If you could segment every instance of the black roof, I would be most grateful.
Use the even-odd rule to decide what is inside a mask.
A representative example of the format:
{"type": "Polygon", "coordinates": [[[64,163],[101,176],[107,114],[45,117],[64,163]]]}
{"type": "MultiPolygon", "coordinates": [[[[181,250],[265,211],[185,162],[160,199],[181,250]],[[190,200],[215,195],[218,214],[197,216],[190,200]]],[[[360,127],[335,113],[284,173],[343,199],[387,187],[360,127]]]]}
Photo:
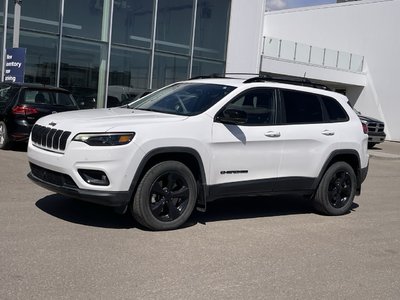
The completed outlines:
{"type": "Polygon", "coordinates": [[[5,85],[17,87],[26,88],[43,89],[56,91],[65,92],[69,92],[68,90],[61,88],[49,85],[37,83],[19,83],[13,82],[15,83],[9,82],[1,82],[0,85],[5,85]]]}
{"type": "Polygon", "coordinates": [[[329,87],[323,84],[312,81],[305,77],[301,78],[297,78],[291,79],[292,78],[279,77],[271,76],[267,74],[241,73],[235,73],[217,74],[215,73],[210,75],[204,75],[191,78],[189,80],[195,79],[216,78],[235,78],[233,77],[228,77],[225,75],[236,75],[236,79],[238,75],[255,75],[255,76],[244,80],[243,83],[266,82],[275,82],[280,83],[297,85],[311,87],[331,91],[329,87]]]}

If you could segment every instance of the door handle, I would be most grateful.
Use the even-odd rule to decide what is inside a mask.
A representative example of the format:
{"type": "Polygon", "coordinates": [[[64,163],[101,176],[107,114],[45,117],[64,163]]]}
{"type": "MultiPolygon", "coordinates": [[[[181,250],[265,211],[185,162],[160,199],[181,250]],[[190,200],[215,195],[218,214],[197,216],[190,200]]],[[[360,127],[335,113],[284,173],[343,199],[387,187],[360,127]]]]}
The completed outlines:
{"type": "Polygon", "coordinates": [[[322,131],[322,134],[328,136],[332,136],[336,133],[333,131],[329,130],[326,130],[322,131]]]}
{"type": "Polygon", "coordinates": [[[265,136],[275,138],[275,137],[279,137],[281,136],[280,132],[273,131],[269,131],[265,133],[265,136]]]}

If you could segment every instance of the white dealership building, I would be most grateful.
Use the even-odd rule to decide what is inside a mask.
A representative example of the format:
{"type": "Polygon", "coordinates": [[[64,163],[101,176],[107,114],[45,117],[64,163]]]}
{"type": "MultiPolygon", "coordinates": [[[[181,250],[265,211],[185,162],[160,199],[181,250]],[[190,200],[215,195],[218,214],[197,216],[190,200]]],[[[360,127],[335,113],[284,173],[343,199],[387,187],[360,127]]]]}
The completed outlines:
{"type": "MultiPolygon", "coordinates": [[[[333,89],[346,94],[353,105],[365,115],[377,118],[386,123],[387,140],[400,141],[400,97],[397,89],[398,71],[400,67],[400,35],[398,34],[400,26],[400,0],[363,0],[358,1],[268,12],[264,13],[262,34],[257,38],[259,27],[258,15],[255,11],[248,23],[244,22],[235,26],[231,25],[229,30],[236,34],[230,34],[228,41],[226,72],[261,72],[279,76],[304,77],[323,83],[333,89]]],[[[240,11],[236,11],[232,6],[231,20],[235,19],[235,14],[249,16],[252,6],[240,6],[240,11]]],[[[264,1],[259,1],[253,8],[261,9],[264,1]]]]}
{"type": "MultiPolygon", "coordinates": [[[[400,141],[399,97],[397,90],[397,73],[400,68],[398,56],[400,52],[400,0],[365,0],[269,12],[265,12],[265,0],[103,0],[37,0],[22,2],[19,36],[19,47],[26,49],[25,82],[36,82],[64,87],[70,90],[77,99],[97,98],[97,107],[106,107],[113,87],[132,87],[136,89],[155,89],[170,83],[191,77],[216,73],[265,73],[283,76],[306,77],[323,83],[334,89],[346,94],[354,106],[364,114],[383,120],[386,124],[387,139],[400,141]]],[[[5,49],[12,47],[15,2],[11,0],[0,0],[1,71],[5,72],[5,49]]]]}

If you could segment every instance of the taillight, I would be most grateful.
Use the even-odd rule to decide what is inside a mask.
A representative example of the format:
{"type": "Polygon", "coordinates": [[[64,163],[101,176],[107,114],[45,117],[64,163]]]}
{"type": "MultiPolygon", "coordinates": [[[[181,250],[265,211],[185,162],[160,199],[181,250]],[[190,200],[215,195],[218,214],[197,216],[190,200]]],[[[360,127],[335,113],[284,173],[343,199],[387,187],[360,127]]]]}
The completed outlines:
{"type": "Polygon", "coordinates": [[[362,127],[364,134],[368,134],[368,126],[367,122],[363,121],[361,121],[362,127]]]}
{"type": "Polygon", "coordinates": [[[12,109],[12,113],[16,115],[28,115],[37,114],[38,112],[39,111],[35,108],[27,106],[23,106],[20,105],[16,106],[12,109]]]}

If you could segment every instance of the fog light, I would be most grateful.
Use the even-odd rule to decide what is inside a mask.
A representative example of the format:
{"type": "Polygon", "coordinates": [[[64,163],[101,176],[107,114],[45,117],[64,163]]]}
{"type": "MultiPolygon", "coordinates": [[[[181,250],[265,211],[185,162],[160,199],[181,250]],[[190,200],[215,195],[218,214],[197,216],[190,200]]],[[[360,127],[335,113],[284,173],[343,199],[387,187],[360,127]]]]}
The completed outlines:
{"type": "Polygon", "coordinates": [[[89,184],[94,185],[107,186],[109,185],[109,181],[106,174],[103,171],[93,170],[79,169],[78,172],[83,179],[83,180],[89,184]]]}

